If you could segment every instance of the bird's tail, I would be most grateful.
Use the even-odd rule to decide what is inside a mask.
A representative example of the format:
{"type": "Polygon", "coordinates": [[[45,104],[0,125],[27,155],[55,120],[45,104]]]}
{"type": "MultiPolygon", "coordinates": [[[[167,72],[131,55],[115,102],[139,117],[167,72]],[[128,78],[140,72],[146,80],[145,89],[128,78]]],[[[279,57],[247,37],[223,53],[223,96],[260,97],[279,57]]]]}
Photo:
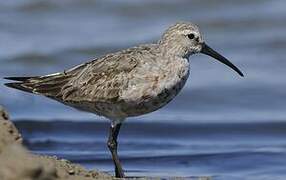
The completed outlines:
{"type": "Polygon", "coordinates": [[[31,93],[39,94],[44,95],[50,97],[56,98],[61,95],[61,88],[71,79],[72,75],[71,73],[68,74],[64,72],[65,73],[57,73],[49,75],[44,76],[24,77],[5,77],[4,79],[16,81],[18,82],[6,83],[5,85],[8,87],[12,88],[31,93]]]}

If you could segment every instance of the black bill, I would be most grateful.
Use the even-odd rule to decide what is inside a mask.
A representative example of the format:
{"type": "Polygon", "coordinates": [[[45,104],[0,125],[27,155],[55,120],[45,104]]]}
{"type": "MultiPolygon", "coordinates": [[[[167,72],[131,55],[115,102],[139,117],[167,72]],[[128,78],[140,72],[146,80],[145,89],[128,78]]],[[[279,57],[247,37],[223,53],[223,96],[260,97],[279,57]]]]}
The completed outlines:
{"type": "Polygon", "coordinates": [[[228,60],[217,52],[208,46],[207,44],[203,43],[202,42],[202,46],[201,53],[208,55],[214,58],[224,64],[228,66],[238,73],[239,75],[243,77],[244,76],[242,72],[233,64],[228,60]]]}

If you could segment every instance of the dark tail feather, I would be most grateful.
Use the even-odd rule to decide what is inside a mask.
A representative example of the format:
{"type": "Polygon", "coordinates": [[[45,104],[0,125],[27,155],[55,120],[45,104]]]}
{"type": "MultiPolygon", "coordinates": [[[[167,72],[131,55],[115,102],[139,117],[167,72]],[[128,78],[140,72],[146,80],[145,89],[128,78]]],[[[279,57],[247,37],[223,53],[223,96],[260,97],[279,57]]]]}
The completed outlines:
{"type": "Polygon", "coordinates": [[[47,96],[53,98],[60,98],[61,96],[61,90],[68,81],[72,78],[74,74],[60,73],[55,73],[57,74],[53,74],[44,76],[24,77],[10,77],[4,78],[10,80],[19,81],[14,83],[15,82],[4,84],[8,87],[20,90],[31,93],[39,94],[47,96]]]}
{"type": "Polygon", "coordinates": [[[32,78],[37,78],[35,77],[4,77],[4,79],[18,81],[25,81],[32,78]]]}
{"type": "Polygon", "coordinates": [[[23,83],[7,83],[3,85],[5,85],[5,86],[16,89],[31,93],[33,93],[33,89],[32,88],[28,88],[23,86],[23,83]]]}
{"type": "Polygon", "coordinates": [[[4,79],[16,81],[18,81],[19,82],[6,83],[5,85],[8,87],[20,90],[31,93],[40,94],[56,99],[61,98],[62,94],[61,93],[62,88],[86,66],[86,64],[83,64],[64,72],[51,74],[43,76],[23,77],[5,77],[4,79]]]}

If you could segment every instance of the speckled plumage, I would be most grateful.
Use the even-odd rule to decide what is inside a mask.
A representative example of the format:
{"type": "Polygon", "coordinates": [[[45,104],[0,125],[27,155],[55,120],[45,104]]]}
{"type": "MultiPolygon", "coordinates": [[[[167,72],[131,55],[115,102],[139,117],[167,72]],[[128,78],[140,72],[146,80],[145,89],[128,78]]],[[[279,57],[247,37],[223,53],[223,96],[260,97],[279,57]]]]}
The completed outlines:
{"type": "Polygon", "coordinates": [[[69,105],[107,117],[113,120],[122,120],[127,117],[141,115],[156,110],[164,105],[168,102],[176,95],[183,85],[188,75],[188,60],[176,57],[170,58],[159,55],[158,45],[143,45],[137,47],[128,49],[123,51],[105,56],[85,65],[85,68],[66,84],[63,87],[60,92],[60,100],[69,105]]]}
{"type": "Polygon", "coordinates": [[[106,55],[98,58],[92,61],[78,66],[66,71],[49,75],[29,78],[21,83],[21,87],[30,92],[46,96],[78,109],[98,114],[106,117],[116,122],[117,120],[121,121],[130,116],[137,116],[157,110],[172,100],[179,92],[185,83],[189,73],[189,67],[188,56],[192,53],[188,48],[188,43],[184,42],[185,35],[190,31],[194,31],[200,35],[196,26],[190,23],[177,23],[169,28],[163,35],[159,43],[142,45],[106,55]]]}
{"type": "Polygon", "coordinates": [[[7,83],[6,86],[33,93],[43,95],[78,109],[94,113],[106,117],[112,121],[108,141],[108,146],[111,152],[115,168],[116,177],[124,177],[124,172],[117,154],[117,139],[122,121],[128,117],[142,115],[156,110],[162,107],[172,100],[177,95],[184,85],[189,75],[189,56],[195,53],[204,53],[214,58],[230,67],[243,77],[242,72],[225,58],[211,48],[204,42],[197,26],[190,23],[181,22],[174,25],[167,29],[158,43],[142,45],[106,55],[98,58],[92,61],[62,72],[44,76],[30,77],[10,77],[5,79],[19,81],[21,82],[7,83]]]}

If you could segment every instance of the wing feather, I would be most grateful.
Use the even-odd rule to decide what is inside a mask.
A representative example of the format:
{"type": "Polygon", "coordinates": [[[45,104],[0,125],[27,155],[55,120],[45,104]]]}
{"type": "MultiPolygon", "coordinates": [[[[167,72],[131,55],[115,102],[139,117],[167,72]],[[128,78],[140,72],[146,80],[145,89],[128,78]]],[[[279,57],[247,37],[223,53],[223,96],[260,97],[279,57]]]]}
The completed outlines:
{"type": "Polygon", "coordinates": [[[79,102],[95,102],[102,101],[106,102],[111,101],[118,99],[120,91],[127,85],[130,71],[134,69],[138,63],[138,60],[133,57],[130,53],[118,53],[116,54],[112,54],[91,62],[88,64],[86,66],[78,76],[65,85],[62,92],[63,101],[68,102],[68,101],[79,102]]]}

